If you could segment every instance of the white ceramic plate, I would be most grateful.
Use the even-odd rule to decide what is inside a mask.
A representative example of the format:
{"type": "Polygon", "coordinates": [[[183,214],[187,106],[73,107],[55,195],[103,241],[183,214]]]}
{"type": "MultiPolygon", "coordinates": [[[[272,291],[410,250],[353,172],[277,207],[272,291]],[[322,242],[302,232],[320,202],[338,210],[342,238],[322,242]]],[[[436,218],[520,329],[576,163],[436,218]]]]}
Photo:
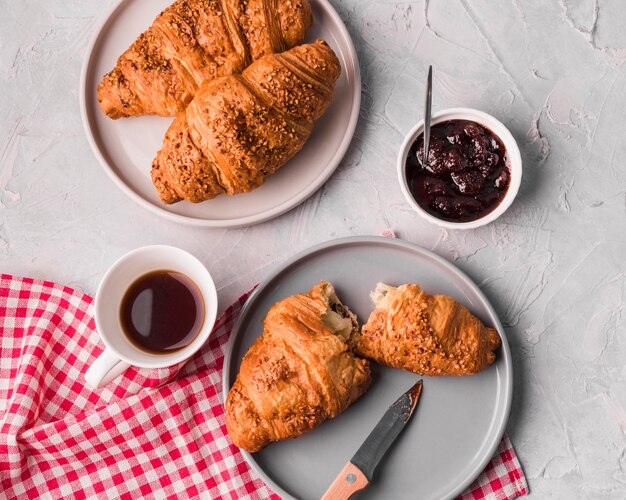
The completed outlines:
{"type": "Polygon", "coordinates": [[[106,18],[92,40],[82,72],[80,94],[82,118],[88,139],[96,157],[114,182],[136,202],[155,213],[171,220],[194,225],[212,227],[238,227],[258,223],[276,217],[301,203],[316,191],[332,174],[345,154],[354,133],[360,108],[361,82],[357,56],[347,29],[336,12],[327,0],[310,0],[313,9],[314,23],[306,41],[322,38],[333,48],[342,65],[342,73],[336,85],[333,101],[326,114],[316,124],[310,139],[302,150],[275,174],[269,177],[263,186],[251,192],[230,197],[223,196],[195,205],[185,201],[169,206],[161,203],[149,177],[152,160],[161,146],[164,135],[172,119],[159,117],[141,117],[111,120],[102,113],[97,102],[96,88],[102,77],[115,66],[116,60],[136,38],[172,0],[121,0],[106,18]]]}
{"type": "Polygon", "coordinates": [[[305,292],[323,278],[333,283],[341,300],[365,323],[373,307],[368,295],[379,280],[394,285],[416,282],[431,294],[442,293],[454,297],[486,324],[497,329],[502,339],[502,346],[496,353],[496,361],[480,374],[463,377],[421,377],[405,371],[372,364],[372,384],[365,394],[342,414],[297,439],[274,443],[256,454],[243,453],[246,460],[271,488],[284,499],[319,499],[343,467],[356,451],[390,405],[420,378],[424,379],[423,392],[414,416],[377,468],[372,483],[357,497],[361,499],[428,500],[449,500],[459,494],[483,471],[499,444],[509,415],[512,393],[512,363],[508,343],[498,317],[480,289],[464,274],[451,264],[429,251],[397,239],[374,237],[352,237],[328,242],[302,252],[281,265],[263,281],[247,301],[231,334],[224,362],[223,377],[224,400],[238,373],[242,358],[256,338],[262,333],[262,320],[271,306],[278,300],[296,293],[305,292]]]}

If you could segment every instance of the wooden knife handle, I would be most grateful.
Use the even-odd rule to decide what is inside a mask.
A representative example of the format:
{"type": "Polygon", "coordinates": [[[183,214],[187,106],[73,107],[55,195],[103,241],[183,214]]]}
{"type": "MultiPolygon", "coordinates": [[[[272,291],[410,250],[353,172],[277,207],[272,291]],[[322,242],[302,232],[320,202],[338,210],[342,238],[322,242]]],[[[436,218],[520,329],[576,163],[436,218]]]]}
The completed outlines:
{"type": "Polygon", "coordinates": [[[323,496],[321,500],[346,500],[348,499],[357,492],[363,489],[369,484],[369,480],[365,476],[362,471],[350,462],[348,462],[344,467],[323,496]]]}

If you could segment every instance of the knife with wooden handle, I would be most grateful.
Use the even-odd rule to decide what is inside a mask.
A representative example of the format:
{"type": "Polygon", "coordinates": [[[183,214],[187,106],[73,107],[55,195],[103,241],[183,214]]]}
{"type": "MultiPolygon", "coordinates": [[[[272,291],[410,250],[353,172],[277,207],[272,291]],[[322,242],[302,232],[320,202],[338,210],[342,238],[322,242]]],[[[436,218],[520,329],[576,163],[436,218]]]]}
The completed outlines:
{"type": "Polygon", "coordinates": [[[423,383],[421,379],[394,403],[389,408],[352,458],[344,467],[323,496],[321,500],[345,500],[366,487],[372,479],[374,471],[382,458],[408,422],[415,409],[421,394],[423,383]]]}

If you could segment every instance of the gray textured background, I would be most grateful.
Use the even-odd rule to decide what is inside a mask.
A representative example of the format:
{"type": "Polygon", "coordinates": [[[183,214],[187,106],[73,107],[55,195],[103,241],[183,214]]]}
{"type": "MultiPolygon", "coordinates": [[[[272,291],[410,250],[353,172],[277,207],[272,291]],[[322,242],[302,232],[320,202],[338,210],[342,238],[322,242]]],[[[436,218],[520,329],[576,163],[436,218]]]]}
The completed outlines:
{"type": "Polygon", "coordinates": [[[276,263],[314,243],[341,236],[379,233],[390,226],[402,237],[430,249],[451,260],[478,282],[495,306],[507,328],[516,367],[516,395],[508,429],[525,468],[534,498],[626,498],[626,351],[624,310],[626,239],[626,152],[624,111],[626,107],[626,11],[621,0],[430,1],[331,0],[347,24],[359,52],[364,87],[360,121],[350,151],[331,180],[307,202],[276,220],[242,230],[208,230],[179,226],[157,218],[128,200],[101,171],[84,138],[78,103],[79,74],[88,41],[113,0],[0,0],[0,271],[54,280],[94,293],[100,276],[119,255],[135,247],[155,243],[177,244],[199,256],[215,277],[223,306],[260,279],[276,263]],[[452,106],[472,106],[493,114],[509,126],[521,146],[525,169],[520,194],[511,209],[494,224],[469,232],[444,231],[417,219],[403,199],[396,181],[395,158],[404,135],[415,122],[421,109],[425,72],[429,63],[435,64],[434,110],[452,106]]]}

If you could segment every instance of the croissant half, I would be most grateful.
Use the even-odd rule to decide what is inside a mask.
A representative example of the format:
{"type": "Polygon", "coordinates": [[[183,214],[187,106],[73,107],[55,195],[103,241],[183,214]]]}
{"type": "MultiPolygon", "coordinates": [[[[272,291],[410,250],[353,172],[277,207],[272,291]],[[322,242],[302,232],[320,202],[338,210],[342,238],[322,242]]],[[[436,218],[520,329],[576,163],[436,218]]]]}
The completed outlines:
{"type": "Polygon", "coordinates": [[[286,50],[301,43],[312,23],[312,14],[308,0],[177,0],[160,14],[149,28],[119,57],[116,67],[104,77],[97,90],[101,109],[111,118],[153,114],[173,117],[189,103],[204,80],[240,72],[253,61],[265,55],[286,50]]]}
{"type": "Polygon", "coordinates": [[[227,431],[236,445],[250,452],[257,452],[274,441],[297,437],[312,429],[328,418],[336,417],[365,392],[370,384],[369,364],[366,360],[355,358],[348,347],[349,337],[359,331],[356,317],[340,303],[330,282],[321,282],[307,293],[291,296],[273,305],[265,318],[263,334],[257,339],[243,358],[238,376],[227,397],[225,407],[227,431]]]}
{"type": "Polygon", "coordinates": [[[407,370],[422,375],[469,375],[482,371],[495,360],[495,351],[502,343],[496,329],[486,327],[463,306],[452,298],[444,295],[430,295],[422,290],[419,285],[411,284],[393,287],[380,283],[371,295],[376,306],[360,334],[352,337],[355,350],[358,354],[384,365],[407,370]]]}
{"type": "Polygon", "coordinates": [[[254,62],[239,75],[233,75],[205,82],[185,111],[181,112],[167,131],[162,148],[153,162],[151,175],[153,183],[162,201],[168,205],[185,199],[194,203],[213,198],[222,193],[230,195],[250,191],[262,184],[267,176],[273,173],[301,149],[310,135],[315,121],[324,114],[331,102],[335,83],[340,73],[340,64],[332,49],[319,39],[316,43],[302,45],[280,54],[267,55],[254,62]]]}

